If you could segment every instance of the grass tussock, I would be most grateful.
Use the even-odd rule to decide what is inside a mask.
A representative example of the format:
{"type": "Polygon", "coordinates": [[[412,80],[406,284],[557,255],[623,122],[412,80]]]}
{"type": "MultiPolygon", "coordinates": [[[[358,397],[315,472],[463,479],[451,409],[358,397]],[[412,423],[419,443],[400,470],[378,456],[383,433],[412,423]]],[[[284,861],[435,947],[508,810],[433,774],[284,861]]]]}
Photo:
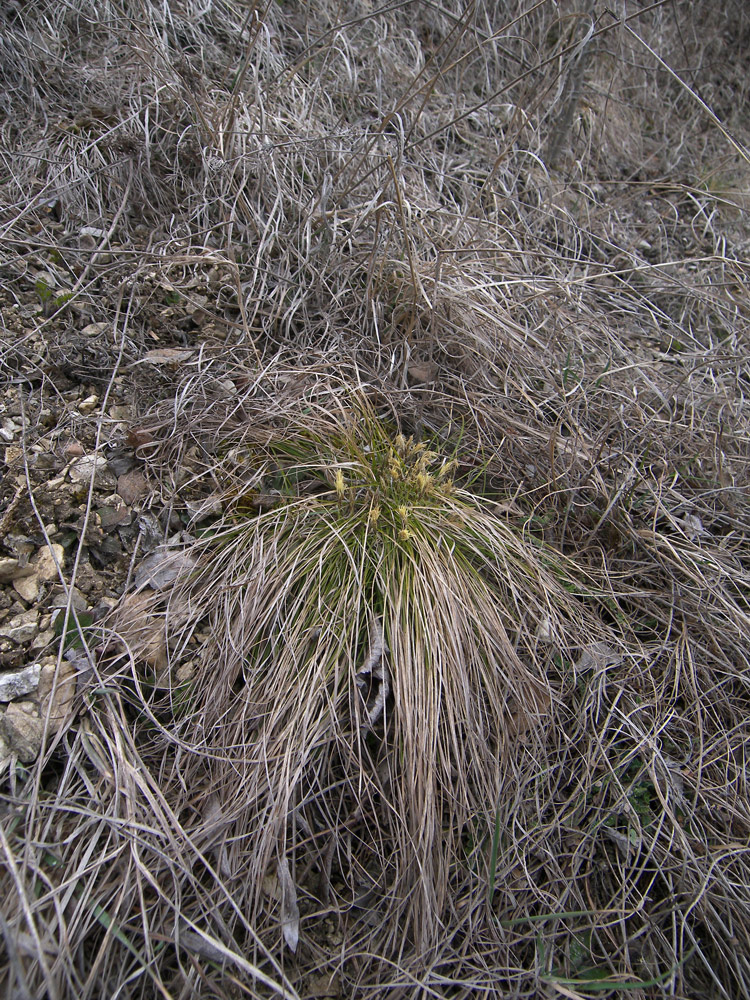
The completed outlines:
{"type": "Polygon", "coordinates": [[[5,278],[3,368],[27,397],[126,378],[136,399],[138,452],[168,529],[111,618],[86,632],[77,714],[32,769],[14,769],[3,792],[1,931],[8,948],[1,976],[10,996],[327,996],[744,996],[750,994],[747,757],[750,604],[747,243],[746,9],[738,3],[625,4],[622,18],[582,3],[347,5],[101,2],[41,3],[0,11],[4,117],[0,264],[5,278]],[[153,343],[194,351],[178,368],[142,362],[153,343]],[[12,325],[31,300],[39,305],[32,324],[12,325]]]}
{"type": "Polygon", "coordinates": [[[193,804],[198,786],[220,807],[234,844],[227,861],[253,904],[271,862],[288,854],[297,872],[315,866],[325,901],[336,883],[342,909],[368,893],[367,922],[385,905],[377,923],[424,946],[434,943],[449,893],[487,864],[480,851],[500,796],[516,779],[513,774],[540,739],[539,727],[549,719],[557,672],[548,639],[556,634],[560,650],[587,644],[605,630],[573,595],[585,587],[574,565],[496,515],[496,503],[472,492],[471,479],[461,485],[459,460],[399,432],[390,414],[378,415],[362,394],[348,396],[313,382],[312,399],[301,396],[280,428],[264,423],[262,395],[247,392],[239,404],[249,425],[223,432],[213,451],[226,450],[225,465],[242,467],[242,476],[224,499],[223,514],[192,548],[187,579],[167,596],[157,594],[141,610],[165,617],[170,640],[185,648],[201,633],[179,732],[186,743],[201,733],[187,769],[193,804]]]}

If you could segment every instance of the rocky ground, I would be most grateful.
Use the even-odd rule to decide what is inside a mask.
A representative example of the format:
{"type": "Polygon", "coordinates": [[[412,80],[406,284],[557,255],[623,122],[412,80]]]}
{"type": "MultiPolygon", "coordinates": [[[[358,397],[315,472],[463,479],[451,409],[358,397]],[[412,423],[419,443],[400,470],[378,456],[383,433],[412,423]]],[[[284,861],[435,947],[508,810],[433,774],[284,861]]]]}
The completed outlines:
{"type": "MultiPolygon", "coordinates": [[[[26,998],[268,997],[447,998],[612,995],[749,997],[750,912],[746,767],[750,741],[749,357],[750,24],[741,0],[604,5],[578,2],[327,4],[106,0],[0,4],[0,941],[0,993],[26,998]],[[391,501],[412,441],[449,459],[503,545],[470,549],[464,564],[503,571],[496,597],[461,630],[465,587],[434,628],[452,543],[473,520],[451,515],[422,551],[430,586],[372,590],[368,609],[346,545],[337,576],[324,549],[306,566],[354,603],[312,596],[305,607],[330,610],[328,661],[320,656],[321,623],[287,618],[283,584],[301,579],[292,532],[272,509],[321,496],[354,506],[378,436],[342,452],[352,426],[388,433],[391,501]],[[488,695],[484,679],[516,675],[520,659],[551,684],[543,737],[492,716],[506,695],[488,695]],[[392,623],[383,660],[392,682],[378,733],[354,726],[374,642],[371,618],[386,604],[425,611],[392,623]],[[475,657],[465,652],[496,604],[506,616],[475,657]],[[212,526],[192,551],[190,543],[210,495],[212,526]],[[338,619],[363,625],[342,656],[338,619]],[[418,899],[427,871],[445,905],[418,899]],[[173,583],[182,558],[210,568],[173,583]],[[276,675],[280,647],[299,657],[276,675]]],[[[391,542],[412,540],[404,498],[391,542]]],[[[382,515],[376,493],[364,536],[382,515]]]]}
{"type": "Polygon", "coordinates": [[[193,325],[190,312],[170,304],[151,311],[151,349],[141,353],[137,372],[125,366],[113,340],[111,323],[85,321],[90,317],[45,316],[45,302],[35,293],[23,294],[23,282],[1,303],[4,323],[3,352],[18,364],[18,377],[6,381],[0,401],[0,433],[3,465],[0,492],[0,767],[4,771],[36,760],[45,730],[52,738],[69,718],[87,674],[83,647],[97,642],[97,625],[115,604],[140,564],[166,538],[182,529],[182,522],[162,503],[158,484],[149,479],[143,453],[148,446],[149,433],[139,430],[137,417],[146,396],[134,392],[134,386],[157,383],[163,392],[176,368],[196,355],[183,336],[176,341],[163,331],[193,325]]]}

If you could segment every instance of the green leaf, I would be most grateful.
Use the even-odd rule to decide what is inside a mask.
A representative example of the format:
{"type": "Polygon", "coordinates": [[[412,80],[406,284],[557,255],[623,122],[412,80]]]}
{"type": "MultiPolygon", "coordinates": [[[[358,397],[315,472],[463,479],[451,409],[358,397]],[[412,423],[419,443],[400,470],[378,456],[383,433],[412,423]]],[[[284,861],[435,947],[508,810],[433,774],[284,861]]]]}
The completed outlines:
{"type": "Polygon", "coordinates": [[[94,618],[89,612],[77,612],[72,608],[66,620],[65,610],[61,611],[56,618],[54,624],[55,636],[62,637],[63,649],[84,649],[86,642],[86,630],[93,626],[94,618]]]}

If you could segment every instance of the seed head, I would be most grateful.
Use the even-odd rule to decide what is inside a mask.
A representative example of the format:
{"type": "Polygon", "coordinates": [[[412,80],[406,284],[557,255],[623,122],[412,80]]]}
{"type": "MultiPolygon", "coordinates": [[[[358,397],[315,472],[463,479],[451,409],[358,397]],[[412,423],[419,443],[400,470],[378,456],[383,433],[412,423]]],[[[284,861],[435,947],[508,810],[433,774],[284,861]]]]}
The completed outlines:
{"type": "Polygon", "coordinates": [[[336,470],[334,486],[339,499],[343,499],[346,488],[343,473],[341,469],[336,470]]]}
{"type": "Polygon", "coordinates": [[[432,483],[432,478],[428,473],[421,471],[416,474],[416,483],[418,488],[421,493],[426,493],[430,490],[432,483]]]}

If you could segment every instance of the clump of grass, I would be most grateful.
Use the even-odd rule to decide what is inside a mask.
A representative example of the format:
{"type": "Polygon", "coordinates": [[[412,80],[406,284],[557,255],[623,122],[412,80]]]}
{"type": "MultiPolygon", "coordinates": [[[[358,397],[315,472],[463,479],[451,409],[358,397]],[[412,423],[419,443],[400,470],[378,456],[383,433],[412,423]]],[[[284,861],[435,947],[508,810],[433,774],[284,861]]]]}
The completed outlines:
{"type": "MultiPolygon", "coordinates": [[[[201,348],[181,373],[154,467],[170,499],[221,494],[222,518],[204,525],[197,575],[151,601],[142,623],[170,669],[134,660],[104,674],[92,650],[84,711],[25,783],[15,774],[2,836],[2,932],[8,944],[0,989],[54,997],[227,995],[237,978],[250,995],[296,995],[271,953],[301,918],[294,979],[311,996],[306,970],[325,970],[346,995],[530,996],[543,992],[654,990],[689,996],[747,996],[750,913],[747,890],[748,568],[746,219],[743,208],[748,142],[742,57],[747,5],[683,2],[647,6],[622,20],[600,10],[583,59],[588,5],[457,3],[351,8],[270,3],[261,11],[227,0],[208,5],[38,1],[0,11],[4,122],[3,276],[16,303],[38,302],[37,267],[73,292],[35,331],[3,304],[11,369],[29,376],[32,335],[44,393],[57,400],[61,386],[45,352],[59,338],[66,372],[89,379],[92,365],[63,334],[111,317],[125,358],[173,333],[201,348]],[[319,351],[339,373],[353,355],[402,417],[404,430],[349,369],[338,381],[320,378],[319,351]],[[365,437],[368,420],[383,432],[380,472],[365,437]],[[736,180],[728,191],[705,183],[716,171],[736,180]],[[467,537],[467,525],[492,524],[490,536],[467,537]],[[483,645],[488,594],[493,640],[483,645]],[[106,234],[88,247],[86,228],[106,234]],[[289,367],[269,361],[281,347],[289,367]]],[[[140,398],[174,393],[173,379],[139,376],[140,398]]],[[[115,362],[109,335],[96,340],[106,378],[115,362]]]]}
{"type": "Polygon", "coordinates": [[[388,414],[379,414],[361,391],[348,397],[301,400],[296,416],[262,445],[233,446],[225,436],[220,448],[247,468],[245,489],[230,488],[221,517],[198,543],[199,569],[170,596],[172,642],[184,649],[198,629],[205,637],[194,654],[193,701],[180,723],[180,739],[191,746],[187,786],[218,798],[231,841],[225,864],[256,912],[261,905],[263,880],[281,858],[300,874],[300,890],[343,914],[365,893],[380,922],[418,947],[434,945],[450,895],[466,883],[480,899],[487,873],[477,851],[494,821],[495,809],[552,710],[552,651],[537,635],[556,635],[557,649],[580,645],[602,626],[576,602],[577,574],[561,556],[545,551],[497,516],[494,501],[472,491],[472,482],[457,479],[458,457],[400,432],[388,414]]]}

